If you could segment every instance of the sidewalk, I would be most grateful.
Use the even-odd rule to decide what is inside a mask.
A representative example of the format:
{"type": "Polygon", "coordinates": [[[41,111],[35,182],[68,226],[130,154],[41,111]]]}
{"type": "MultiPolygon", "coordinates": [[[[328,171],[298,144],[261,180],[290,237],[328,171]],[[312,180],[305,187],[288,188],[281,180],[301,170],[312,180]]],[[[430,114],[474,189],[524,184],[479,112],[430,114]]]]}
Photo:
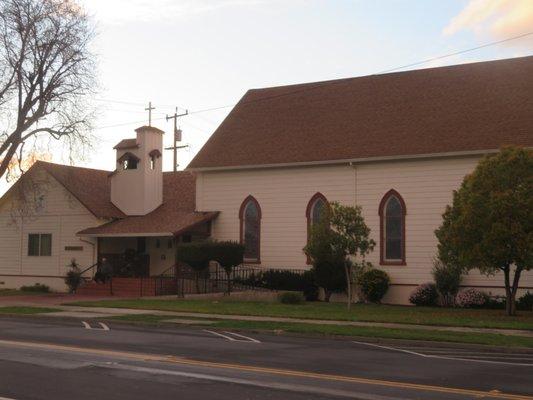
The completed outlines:
{"type": "Polygon", "coordinates": [[[185,312],[179,312],[118,308],[96,307],[87,307],[60,305],[65,302],[65,297],[49,299],[44,305],[41,297],[38,299],[34,296],[29,296],[23,299],[12,298],[12,301],[0,301],[0,306],[6,305],[15,306],[38,307],[49,306],[61,310],[60,311],[44,314],[48,317],[91,319],[98,318],[107,318],[126,315],[148,315],[169,316],[168,320],[164,319],[160,322],[179,322],[179,318],[195,318],[215,320],[278,322],[323,325],[351,326],[358,327],[373,327],[422,330],[457,332],[487,333],[514,336],[528,337],[533,338],[533,330],[497,329],[460,327],[444,326],[373,322],[364,322],[333,320],[306,319],[296,318],[216,314],[185,312]]]}

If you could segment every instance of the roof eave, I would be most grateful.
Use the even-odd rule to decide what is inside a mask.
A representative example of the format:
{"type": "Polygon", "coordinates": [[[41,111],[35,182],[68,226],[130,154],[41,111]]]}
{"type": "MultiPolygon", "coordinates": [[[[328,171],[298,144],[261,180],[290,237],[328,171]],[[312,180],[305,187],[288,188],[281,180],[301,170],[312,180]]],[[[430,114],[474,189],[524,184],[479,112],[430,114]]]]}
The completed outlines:
{"type": "Polygon", "coordinates": [[[144,232],[134,233],[84,233],[81,231],[77,233],[76,232],[76,236],[81,237],[148,237],[173,236],[173,232],[154,232],[148,233],[144,232]]]}
{"type": "Polygon", "coordinates": [[[185,171],[197,172],[220,171],[255,169],[294,167],[305,166],[349,164],[355,164],[370,163],[388,161],[397,161],[423,159],[443,158],[454,157],[479,156],[497,153],[500,149],[487,149],[483,150],[476,150],[436,153],[401,155],[389,156],[369,157],[346,159],[333,160],[311,161],[280,163],[267,164],[247,165],[226,166],[216,167],[187,167],[185,171]]]}

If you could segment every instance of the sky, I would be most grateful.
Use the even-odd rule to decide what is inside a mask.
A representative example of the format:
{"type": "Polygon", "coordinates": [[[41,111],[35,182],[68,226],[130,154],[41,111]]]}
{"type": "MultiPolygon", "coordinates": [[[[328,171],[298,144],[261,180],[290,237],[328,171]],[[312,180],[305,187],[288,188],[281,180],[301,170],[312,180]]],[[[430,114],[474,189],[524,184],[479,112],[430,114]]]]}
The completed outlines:
{"type": "MultiPolygon", "coordinates": [[[[165,114],[172,114],[177,106],[182,113],[187,108],[191,114],[178,120],[183,133],[183,144],[189,144],[189,148],[179,152],[180,169],[184,168],[236,103],[248,89],[366,75],[376,73],[533,31],[533,0],[212,0],[79,0],[92,17],[98,33],[93,45],[98,60],[99,93],[93,99],[99,110],[94,125],[96,138],[93,150],[82,159],[75,160],[74,165],[110,170],[115,168],[114,145],[124,138],[134,137],[134,129],[148,122],[148,114],[144,109],[150,100],[156,108],[153,113],[153,125],[167,132],[164,138],[165,146],[171,145],[172,122],[165,120],[165,114]]],[[[415,68],[422,68],[529,55],[533,55],[533,35],[528,37],[456,56],[429,62],[415,68]]],[[[67,155],[56,152],[47,157],[55,162],[69,163],[67,155]]],[[[171,153],[165,150],[164,170],[172,169],[171,153]]],[[[0,184],[0,193],[8,186],[0,184]]]]}

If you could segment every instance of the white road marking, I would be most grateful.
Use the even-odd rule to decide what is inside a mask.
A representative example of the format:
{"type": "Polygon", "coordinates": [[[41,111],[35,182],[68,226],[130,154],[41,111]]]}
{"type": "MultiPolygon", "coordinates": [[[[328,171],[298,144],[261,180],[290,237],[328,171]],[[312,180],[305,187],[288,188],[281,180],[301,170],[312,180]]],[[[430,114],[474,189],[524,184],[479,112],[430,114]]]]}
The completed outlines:
{"type": "Polygon", "coordinates": [[[101,322],[99,322],[99,326],[100,324],[101,328],[95,328],[91,327],[91,325],[85,321],[81,321],[85,329],[89,330],[108,331],[111,329],[105,324],[101,322]]]}
{"type": "Polygon", "coordinates": [[[224,333],[228,334],[245,339],[247,340],[245,341],[250,341],[256,343],[262,343],[259,340],[249,337],[239,334],[231,332],[224,331],[224,333]]]}
{"type": "Polygon", "coordinates": [[[222,337],[230,341],[237,341],[237,339],[221,334],[217,332],[208,330],[204,330],[204,331],[220,337],[222,337]]]}
{"type": "MultiPolygon", "coordinates": [[[[498,361],[488,360],[447,356],[431,354],[425,354],[409,350],[398,348],[357,341],[353,341],[353,343],[379,348],[387,350],[401,352],[425,358],[441,359],[445,360],[462,361],[482,363],[495,364],[505,365],[520,366],[533,366],[533,362],[531,363],[521,363],[498,361]]],[[[467,355],[462,355],[463,357],[467,357],[467,355]]]]}
{"type": "Polygon", "coordinates": [[[223,331],[225,334],[209,330],[202,330],[204,331],[226,339],[230,341],[239,342],[257,343],[261,343],[260,341],[243,335],[231,332],[225,331],[223,331]],[[228,336],[228,335],[232,335],[233,336],[228,336]]]}
{"type": "Polygon", "coordinates": [[[0,397],[0,400],[15,400],[15,399],[3,397],[0,397]]]}
{"type": "Polygon", "coordinates": [[[101,322],[99,322],[99,324],[102,328],[105,331],[109,331],[110,329],[107,325],[101,322]]]}

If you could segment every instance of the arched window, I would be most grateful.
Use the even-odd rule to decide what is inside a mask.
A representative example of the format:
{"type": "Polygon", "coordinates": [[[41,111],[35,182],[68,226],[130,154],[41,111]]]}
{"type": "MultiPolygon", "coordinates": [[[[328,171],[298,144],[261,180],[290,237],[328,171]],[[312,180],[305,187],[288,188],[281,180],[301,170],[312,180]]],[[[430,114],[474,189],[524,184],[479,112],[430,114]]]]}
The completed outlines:
{"type": "Polygon", "coordinates": [[[243,245],[244,243],[245,249],[244,258],[246,262],[256,263],[260,263],[260,239],[261,211],[258,201],[252,196],[248,196],[242,203],[239,214],[240,222],[240,240],[243,245]]]}
{"type": "MultiPolygon", "coordinates": [[[[309,239],[311,228],[314,224],[319,223],[322,217],[324,212],[330,206],[325,196],[320,193],[316,193],[309,201],[306,209],[307,227],[307,238],[309,239]]],[[[311,261],[309,257],[307,258],[307,262],[309,265],[311,261]]]]}
{"type": "Polygon", "coordinates": [[[137,169],[137,166],[140,160],[137,156],[130,152],[126,152],[116,161],[120,164],[121,164],[122,168],[125,170],[137,169]]]}
{"type": "Polygon", "coordinates": [[[404,200],[399,193],[392,189],[382,198],[379,208],[380,222],[380,261],[382,265],[405,265],[405,222],[406,208],[404,200]]]}

